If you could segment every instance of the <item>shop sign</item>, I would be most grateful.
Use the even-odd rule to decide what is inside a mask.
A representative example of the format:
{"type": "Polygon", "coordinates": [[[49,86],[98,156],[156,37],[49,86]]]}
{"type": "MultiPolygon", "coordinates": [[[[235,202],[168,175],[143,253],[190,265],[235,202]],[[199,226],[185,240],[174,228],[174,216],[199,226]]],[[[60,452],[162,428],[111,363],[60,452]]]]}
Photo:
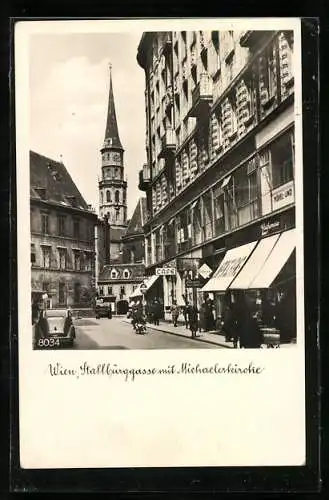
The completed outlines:
{"type": "Polygon", "coordinates": [[[275,221],[273,222],[265,222],[261,224],[261,237],[266,236],[272,233],[273,232],[280,230],[280,221],[275,221]]]}
{"type": "Polygon", "coordinates": [[[140,290],[143,294],[146,293],[147,289],[147,285],[143,282],[139,285],[140,290]]]}
{"type": "Polygon", "coordinates": [[[235,276],[240,269],[242,267],[248,256],[248,255],[240,257],[239,257],[229,260],[224,261],[216,273],[216,277],[226,277],[235,276]]]}
{"type": "Polygon", "coordinates": [[[212,273],[212,270],[205,262],[200,268],[198,271],[201,277],[205,279],[209,278],[212,273]]]}
{"type": "Polygon", "coordinates": [[[272,202],[273,210],[276,210],[294,202],[295,197],[294,196],[294,185],[292,180],[284,185],[277,188],[272,191],[272,202]]]}
{"type": "Polygon", "coordinates": [[[174,268],[170,267],[164,267],[162,268],[156,268],[155,273],[158,276],[172,276],[176,274],[176,270],[174,268]]]}
{"type": "Polygon", "coordinates": [[[192,280],[186,280],[186,288],[201,288],[203,285],[204,284],[200,281],[202,280],[194,279],[192,280]]]}

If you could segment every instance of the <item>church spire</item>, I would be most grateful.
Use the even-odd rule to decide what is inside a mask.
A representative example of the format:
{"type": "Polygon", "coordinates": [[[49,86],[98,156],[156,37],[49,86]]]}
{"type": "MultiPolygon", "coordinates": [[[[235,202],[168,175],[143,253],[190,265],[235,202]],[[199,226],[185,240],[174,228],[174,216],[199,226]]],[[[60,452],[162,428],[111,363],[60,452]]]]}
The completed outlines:
{"type": "Polygon", "coordinates": [[[108,109],[106,126],[104,142],[104,147],[108,147],[115,148],[123,150],[119,135],[116,116],[114,100],[112,80],[112,66],[113,65],[109,64],[110,78],[109,96],[108,103],[108,109]]]}

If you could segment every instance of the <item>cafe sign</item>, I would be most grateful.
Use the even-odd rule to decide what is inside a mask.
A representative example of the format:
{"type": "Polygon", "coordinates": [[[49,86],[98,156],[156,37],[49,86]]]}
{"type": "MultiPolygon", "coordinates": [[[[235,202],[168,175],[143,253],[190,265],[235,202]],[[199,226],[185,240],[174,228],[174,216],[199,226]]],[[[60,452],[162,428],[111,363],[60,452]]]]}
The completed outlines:
{"type": "Polygon", "coordinates": [[[158,276],[172,276],[176,274],[176,269],[171,267],[164,267],[160,268],[156,268],[155,273],[158,276]]]}
{"type": "Polygon", "coordinates": [[[281,208],[294,202],[295,201],[294,186],[293,180],[277,188],[272,190],[272,207],[274,211],[281,208]]]}

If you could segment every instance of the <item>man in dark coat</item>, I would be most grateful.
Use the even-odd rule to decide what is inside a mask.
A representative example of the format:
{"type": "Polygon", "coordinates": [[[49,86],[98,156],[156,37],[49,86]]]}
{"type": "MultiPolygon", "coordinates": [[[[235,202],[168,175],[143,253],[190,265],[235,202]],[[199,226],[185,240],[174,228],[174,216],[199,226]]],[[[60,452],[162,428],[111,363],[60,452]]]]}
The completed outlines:
{"type": "Polygon", "coordinates": [[[188,308],[187,315],[188,313],[188,319],[190,330],[191,330],[192,338],[196,337],[196,333],[198,329],[198,310],[196,306],[194,305],[190,305],[188,308]]]}

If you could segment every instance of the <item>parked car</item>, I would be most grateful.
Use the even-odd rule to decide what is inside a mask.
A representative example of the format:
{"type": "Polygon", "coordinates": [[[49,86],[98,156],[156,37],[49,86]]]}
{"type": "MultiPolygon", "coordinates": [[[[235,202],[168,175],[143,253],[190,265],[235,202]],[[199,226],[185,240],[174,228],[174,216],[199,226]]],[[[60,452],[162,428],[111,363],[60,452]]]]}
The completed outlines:
{"type": "Polygon", "coordinates": [[[102,317],[105,317],[111,319],[112,315],[111,302],[106,300],[107,299],[100,299],[96,301],[95,309],[95,313],[96,319],[98,319],[102,317]]]}
{"type": "Polygon", "coordinates": [[[48,309],[40,312],[40,316],[35,325],[35,348],[42,348],[72,347],[76,336],[75,327],[73,323],[72,312],[68,309],[48,309]]]}

